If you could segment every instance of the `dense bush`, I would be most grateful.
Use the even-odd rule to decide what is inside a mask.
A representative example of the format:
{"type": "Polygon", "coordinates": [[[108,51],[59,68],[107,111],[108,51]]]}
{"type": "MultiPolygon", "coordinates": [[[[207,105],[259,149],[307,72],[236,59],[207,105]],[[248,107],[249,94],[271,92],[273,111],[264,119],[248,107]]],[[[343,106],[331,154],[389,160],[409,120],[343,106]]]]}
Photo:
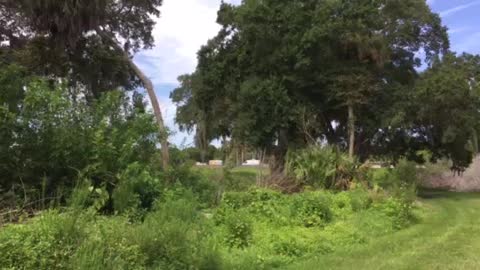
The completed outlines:
{"type": "Polygon", "coordinates": [[[409,225],[414,221],[415,221],[415,217],[412,212],[413,206],[411,202],[397,198],[389,198],[382,204],[377,206],[380,211],[384,213],[389,217],[392,218],[392,225],[394,229],[400,229],[405,227],[409,225]]]}
{"type": "Polygon", "coordinates": [[[398,163],[393,169],[383,169],[371,170],[369,177],[372,182],[376,184],[385,189],[393,189],[405,184],[415,186],[418,184],[418,178],[416,164],[412,162],[402,159],[398,163]]]}
{"type": "Polygon", "coordinates": [[[252,233],[253,227],[251,217],[246,213],[242,211],[229,211],[227,216],[225,218],[225,225],[227,229],[227,234],[225,238],[226,243],[231,247],[235,247],[242,248],[246,247],[251,244],[252,233]]]}
{"type": "Polygon", "coordinates": [[[258,173],[253,170],[238,170],[234,171],[227,169],[223,169],[223,180],[226,191],[248,191],[250,188],[255,186],[259,171],[258,173]]]}
{"type": "Polygon", "coordinates": [[[144,222],[136,229],[133,241],[139,245],[140,249],[147,258],[147,265],[159,269],[216,269],[219,263],[214,248],[210,245],[207,237],[210,232],[210,228],[205,219],[198,210],[200,206],[191,192],[179,189],[166,193],[165,201],[157,205],[155,211],[147,216],[144,222]]]}
{"type": "Polygon", "coordinates": [[[287,173],[292,174],[297,180],[299,184],[330,189],[334,188],[341,189],[347,189],[350,181],[354,179],[357,173],[356,170],[356,163],[345,154],[331,147],[310,147],[308,148],[289,152],[288,154],[286,163],[287,173]]]}
{"type": "Polygon", "coordinates": [[[164,185],[163,181],[151,174],[148,169],[138,163],[132,163],[123,171],[118,176],[119,181],[112,194],[113,204],[115,212],[122,214],[127,212],[134,213],[144,210],[148,210],[152,208],[154,202],[160,195],[162,191],[162,185],[164,185]]]}
{"type": "Polygon", "coordinates": [[[79,211],[60,213],[53,211],[46,212],[24,225],[10,225],[0,230],[0,260],[2,268],[25,269],[206,269],[217,269],[220,265],[219,257],[208,237],[211,232],[211,228],[208,222],[198,211],[199,205],[192,193],[186,190],[177,190],[165,193],[164,201],[156,204],[153,212],[147,214],[144,222],[137,224],[130,223],[128,219],[120,216],[112,217],[97,216],[95,212],[79,211]]]}
{"type": "Polygon", "coordinates": [[[74,96],[70,94],[66,85],[38,79],[24,77],[20,68],[12,66],[0,69],[0,81],[4,82],[0,96],[0,176],[0,189],[4,192],[11,191],[22,196],[22,200],[34,201],[66,196],[58,190],[68,192],[76,185],[79,172],[91,181],[95,187],[109,185],[108,190],[119,182],[117,177],[132,163],[151,164],[155,156],[158,139],[156,126],[152,115],[146,112],[142,96],[137,93],[129,94],[119,91],[111,91],[94,100],[88,100],[82,95],[74,96]],[[3,90],[8,90],[5,96],[3,90]]]}
{"type": "MultiPolygon", "coordinates": [[[[386,234],[409,225],[414,219],[411,203],[398,197],[385,196],[383,200],[371,200],[373,192],[358,188],[345,192],[334,193],[323,191],[316,191],[287,195],[268,190],[252,190],[248,192],[226,192],[218,208],[211,210],[205,208],[205,204],[199,202],[200,195],[179,185],[173,188],[164,189],[146,213],[140,207],[125,207],[134,211],[141,211],[143,218],[132,223],[130,215],[100,216],[97,210],[105,202],[102,189],[92,189],[87,185],[78,188],[70,202],[71,207],[64,212],[47,211],[23,225],[8,225],[0,231],[0,260],[5,267],[16,269],[252,269],[269,269],[284,266],[298,259],[331,252],[367,242],[373,237],[386,234]]],[[[142,203],[135,195],[132,206],[137,206],[142,203]]],[[[135,172],[135,166],[131,166],[130,172],[135,172]]]]}
{"type": "Polygon", "coordinates": [[[300,194],[295,195],[292,199],[291,208],[292,217],[293,217],[302,225],[306,227],[319,226],[324,226],[332,220],[333,214],[331,209],[332,205],[331,197],[327,193],[319,192],[307,192],[300,194]]]}
{"type": "Polygon", "coordinates": [[[210,207],[216,205],[220,199],[221,193],[220,195],[219,183],[213,181],[203,174],[197,171],[193,170],[187,166],[178,166],[180,167],[173,168],[169,170],[165,173],[165,182],[170,185],[174,184],[178,184],[189,189],[196,194],[199,200],[203,205],[205,207],[210,207]]]}
{"type": "Polygon", "coordinates": [[[139,163],[130,163],[116,174],[114,185],[99,184],[89,178],[89,172],[81,171],[79,177],[85,181],[79,183],[68,202],[69,207],[63,211],[47,211],[23,225],[9,225],[0,231],[0,259],[8,268],[63,269],[269,269],[281,267],[300,259],[316,256],[363,244],[373,238],[405,227],[414,222],[412,188],[415,182],[411,164],[400,164],[396,169],[385,171],[391,184],[369,190],[358,184],[352,185],[349,191],[337,192],[322,190],[314,190],[290,195],[267,189],[251,188],[247,191],[229,191],[221,193],[221,182],[213,181],[205,173],[182,166],[161,172],[139,163]],[[113,212],[103,211],[112,206],[113,212]]]}

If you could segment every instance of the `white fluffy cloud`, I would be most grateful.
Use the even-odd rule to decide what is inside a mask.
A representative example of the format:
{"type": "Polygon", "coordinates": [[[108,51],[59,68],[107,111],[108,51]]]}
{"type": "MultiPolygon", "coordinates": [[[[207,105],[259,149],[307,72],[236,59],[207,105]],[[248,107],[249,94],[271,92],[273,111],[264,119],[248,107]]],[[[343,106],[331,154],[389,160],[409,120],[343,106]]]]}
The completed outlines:
{"type": "MultiPolygon", "coordinates": [[[[148,50],[140,53],[139,58],[142,58],[140,62],[148,62],[147,73],[156,84],[176,84],[178,75],[192,72],[195,68],[196,64],[196,53],[202,45],[206,44],[208,40],[216,35],[220,27],[216,23],[217,13],[221,0],[165,0],[163,5],[160,9],[161,15],[153,32],[155,40],[155,46],[152,50],[148,50]]],[[[232,3],[238,3],[239,0],[226,1],[232,3]]]]}
{"type": "MultiPolygon", "coordinates": [[[[221,0],[165,0],[163,6],[160,8],[161,14],[153,31],[155,42],[155,46],[153,49],[140,52],[135,58],[135,62],[140,66],[155,84],[157,93],[165,123],[175,133],[169,140],[178,145],[182,143],[186,138],[186,144],[191,143],[192,139],[190,135],[179,132],[174,122],[176,108],[168,98],[169,92],[177,83],[177,77],[180,75],[193,72],[197,62],[196,53],[207,41],[218,33],[220,26],[216,24],[217,12],[220,6],[221,0]]],[[[238,4],[241,0],[230,0],[224,2],[238,4]]]]}

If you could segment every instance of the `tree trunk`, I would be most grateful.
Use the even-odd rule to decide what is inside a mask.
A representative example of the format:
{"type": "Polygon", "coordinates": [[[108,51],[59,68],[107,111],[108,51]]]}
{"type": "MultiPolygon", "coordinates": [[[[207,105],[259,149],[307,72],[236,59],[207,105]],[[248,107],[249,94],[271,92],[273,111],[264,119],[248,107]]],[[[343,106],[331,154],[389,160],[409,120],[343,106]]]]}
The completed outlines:
{"type": "Polygon", "coordinates": [[[235,162],[235,166],[239,166],[239,147],[237,144],[235,147],[235,157],[236,155],[235,162]]]}
{"type": "Polygon", "coordinates": [[[133,61],[130,57],[127,51],[124,50],[118,43],[115,37],[110,36],[99,28],[97,28],[96,31],[101,37],[105,41],[110,42],[118,51],[122,53],[122,56],[132,69],[137,77],[140,79],[143,85],[147,92],[152,105],[159,131],[159,136],[161,145],[162,157],[162,163],[163,169],[167,169],[169,162],[169,156],[168,135],[164,123],[159,103],[154,90],[153,84],[151,81],[141,70],[133,61]]]}
{"type": "Polygon", "coordinates": [[[125,59],[127,59],[130,66],[134,71],[137,76],[142,82],[149,96],[157,123],[159,129],[159,133],[161,145],[162,157],[162,163],[163,169],[167,169],[169,162],[169,156],[168,135],[164,123],[159,103],[155,93],[153,85],[151,81],[138,67],[129,56],[125,52],[125,59]]]}
{"type": "Polygon", "coordinates": [[[200,150],[200,154],[201,162],[205,163],[206,161],[207,163],[208,149],[208,144],[206,136],[206,129],[205,120],[201,120],[203,121],[197,125],[196,132],[196,145],[200,150]]]}
{"type": "Polygon", "coordinates": [[[349,144],[349,151],[348,153],[350,158],[353,159],[354,155],[355,139],[355,118],[353,105],[349,104],[348,107],[348,124],[349,144]]]}
{"type": "Polygon", "coordinates": [[[284,129],[279,132],[278,142],[278,146],[274,147],[270,162],[269,161],[271,176],[274,177],[283,177],[285,174],[285,159],[288,149],[288,142],[287,133],[284,129]]]}
{"type": "Polygon", "coordinates": [[[246,146],[242,145],[241,152],[241,158],[240,165],[244,165],[243,164],[245,160],[245,147],[246,146]]]}

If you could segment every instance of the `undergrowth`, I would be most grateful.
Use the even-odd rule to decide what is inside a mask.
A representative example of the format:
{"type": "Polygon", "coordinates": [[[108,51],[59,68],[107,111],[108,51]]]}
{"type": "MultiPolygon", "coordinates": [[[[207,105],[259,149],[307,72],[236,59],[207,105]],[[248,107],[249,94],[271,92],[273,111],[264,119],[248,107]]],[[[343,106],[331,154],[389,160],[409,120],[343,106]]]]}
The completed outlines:
{"type": "MultiPolygon", "coordinates": [[[[2,269],[264,269],[281,268],[295,262],[350,248],[367,243],[378,236],[385,235],[404,228],[416,221],[413,209],[416,193],[415,186],[416,180],[415,167],[410,163],[402,161],[396,169],[376,172],[369,176],[372,188],[368,188],[360,183],[352,184],[349,191],[306,190],[296,194],[285,194],[272,190],[255,188],[252,184],[238,183],[242,188],[236,192],[229,183],[211,180],[204,174],[180,167],[158,175],[134,162],[118,175],[119,180],[114,191],[109,193],[108,186],[96,186],[88,180],[79,183],[68,201],[68,207],[48,210],[22,224],[10,224],[0,229],[0,261],[2,269]]],[[[236,174],[226,173],[231,179],[236,174]]]]}

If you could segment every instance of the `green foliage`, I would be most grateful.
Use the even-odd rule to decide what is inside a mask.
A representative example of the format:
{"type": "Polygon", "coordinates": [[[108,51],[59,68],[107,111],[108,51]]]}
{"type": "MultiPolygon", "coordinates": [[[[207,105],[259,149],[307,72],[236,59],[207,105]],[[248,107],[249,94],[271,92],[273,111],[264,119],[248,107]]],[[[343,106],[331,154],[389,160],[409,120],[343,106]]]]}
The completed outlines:
{"type": "MultiPolygon", "coordinates": [[[[402,188],[409,188],[415,192],[417,186],[419,181],[418,174],[417,165],[413,162],[401,159],[394,169],[378,169],[370,171],[368,177],[373,184],[378,186],[382,188],[393,192],[402,188]]],[[[398,192],[402,193],[401,191],[398,192]]]]}
{"type": "Polygon", "coordinates": [[[0,132],[0,141],[8,143],[5,154],[0,154],[1,163],[0,186],[6,190],[19,190],[18,183],[23,183],[21,189],[31,190],[35,192],[26,194],[30,200],[52,197],[62,186],[68,191],[76,185],[79,170],[83,177],[92,180],[92,184],[96,187],[114,184],[118,181],[117,177],[133,162],[148,164],[152,161],[156,150],[157,137],[155,135],[157,128],[152,116],[139,110],[127,95],[118,91],[112,91],[93,103],[89,103],[80,96],[74,101],[68,93],[65,85],[57,85],[41,80],[30,80],[25,86],[13,84],[18,92],[19,98],[2,101],[0,103],[9,102],[13,103],[5,113],[14,119],[8,123],[8,129],[0,132]]]}
{"type": "Polygon", "coordinates": [[[2,267],[17,269],[70,269],[68,261],[70,257],[74,254],[75,244],[83,239],[86,235],[82,229],[86,224],[82,221],[82,217],[77,217],[66,215],[62,215],[55,211],[50,211],[45,213],[33,222],[21,225],[10,225],[2,229],[0,236],[0,261],[2,261],[2,267]]]}
{"type": "Polygon", "coordinates": [[[415,162],[411,162],[403,159],[397,165],[393,171],[393,174],[396,179],[399,183],[404,183],[408,185],[411,185],[416,186],[418,182],[417,171],[415,162]]]}
{"type": "Polygon", "coordinates": [[[300,184],[312,186],[318,188],[320,187],[325,188],[348,188],[350,182],[355,178],[356,174],[355,162],[350,159],[346,154],[340,153],[332,147],[308,147],[308,148],[289,153],[287,157],[286,168],[287,173],[292,173],[300,184]]]}
{"type": "Polygon", "coordinates": [[[139,245],[131,242],[132,236],[128,228],[129,224],[124,218],[119,217],[108,219],[102,218],[93,225],[85,230],[88,236],[81,243],[77,248],[73,256],[70,261],[69,269],[145,269],[145,263],[146,257],[141,251],[139,245]]]}
{"type": "Polygon", "coordinates": [[[324,226],[332,220],[333,214],[331,208],[332,203],[330,194],[319,192],[307,192],[300,194],[296,195],[292,198],[291,209],[292,216],[296,218],[300,224],[306,227],[320,226],[324,226]]]}
{"type": "Polygon", "coordinates": [[[365,210],[369,208],[372,204],[372,200],[370,197],[369,193],[361,188],[357,188],[346,192],[342,192],[338,193],[333,196],[333,200],[332,209],[334,216],[343,219],[351,215],[356,212],[360,212],[365,210]]]}
{"type": "Polygon", "coordinates": [[[9,18],[9,25],[1,25],[0,32],[10,33],[2,36],[2,42],[0,46],[3,52],[11,57],[4,58],[22,63],[30,74],[40,74],[53,78],[63,78],[71,85],[74,92],[97,98],[103,93],[119,88],[132,90],[140,85],[138,75],[133,72],[125,58],[124,53],[130,56],[142,49],[150,48],[153,44],[152,30],[155,23],[154,17],[159,15],[160,0],[148,1],[136,1],[132,2],[123,0],[113,3],[109,1],[58,1],[38,2],[5,0],[2,10],[2,14],[9,18]],[[115,39],[121,37],[121,43],[115,39]]]}
{"type": "Polygon", "coordinates": [[[129,212],[134,213],[138,211],[151,209],[155,201],[160,195],[162,191],[160,179],[154,176],[143,166],[138,163],[132,163],[118,176],[119,182],[115,188],[112,195],[114,212],[115,210],[119,214],[129,212]]]}
{"type": "Polygon", "coordinates": [[[291,172],[296,178],[304,184],[319,187],[331,187],[335,181],[336,165],[337,155],[333,148],[328,148],[313,147],[303,150],[289,153],[286,166],[287,172],[291,172]]]}
{"type": "MultiPolygon", "coordinates": [[[[362,139],[355,150],[365,159],[375,151],[381,152],[385,144],[393,140],[387,134],[393,120],[403,118],[397,107],[404,108],[403,102],[409,102],[405,94],[412,86],[418,75],[415,71],[422,61],[415,56],[421,51],[425,52],[427,64],[448,50],[449,44],[446,28],[442,26],[440,17],[431,11],[425,1],[300,1],[262,1],[250,0],[237,5],[222,4],[218,13],[218,21],[221,26],[219,33],[198,51],[199,62],[195,73],[179,77],[181,86],[172,93],[172,100],[178,105],[177,121],[181,126],[201,128],[205,140],[227,136],[236,141],[266,150],[282,161],[288,148],[304,147],[307,143],[317,143],[325,140],[345,150],[349,119],[355,118],[355,131],[362,139]],[[354,108],[354,115],[347,117],[347,107],[354,108]]],[[[390,154],[398,149],[387,148],[383,154],[390,154]]],[[[398,143],[399,152],[406,150],[398,143]]]]}
{"type": "Polygon", "coordinates": [[[243,248],[249,246],[251,242],[253,226],[249,216],[245,213],[241,211],[229,211],[229,213],[225,218],[225,224],[227,231],[227,236],[225,237],[225,241],[228,246],[232,247],[243,248]]]}
{"type": "Polygon", "coordinates": [[[357,188],[352,190],[347,193],[349,195],[351,208],[354,212],[358,212],[367,209],[371,206],[372,200],[368,191],[362,188],[357,188]]]}
{"type": "Polygon", "coordinates": [[[207,176],[186,166],[181,166],[176,168],[168,170],[165,174],[165,178],[168,183],[176,183],[181,185],[191,190],[197,195],[201,203],[206,207],[210,207],[217,204],[220,195],[219,184],[214,181],[210,180],[207,176]]]}
{"type": "MultiPolygon", "coordinates": [[[[162,191],[149,212],[143,213],[144,217],[132,223],[130,215],[102,216],[98,214],[95,201],[102,201],[102,197],[91,187],[91,182],[78,187],[71,201],[73,206],[63,213],[48,211],[24,224],[6,226],[0,233],[0,259],[7,268],[92,269],[265,269],[283,267],[296,261],[364,244],[371,239],[408,226],[415,220],[412,210],[412,204],[400,197],[391,197],[371,203],[371,192],[358,188],[347,192],[335,193],[320,191],[287,195],[268,190],[252,190],[248,192],[226,192],[218,209],[205,209],[193,191],[180,185],[162,191]],[[82,202],[76,208],[74,202],[82,202]]],[[[132,177],[134,173],[139,167],[133,164],[125,175],[132,177]]]]}
{"type": "Polygon", "coordinates": [[[243,170],[229,171],[231,170],[224,169],[224,180],[225,190],[230,191],[248,191],[251,187],[255,186],[258,175],[258,172],[254,171],[255,169],[247,171],[243,170]]]}
{"type": "Polygon", "coordinates": [[[415,219],[412,210],[413,210],[413,206],[411,202],[404,200],[400,198],[389,198],[378,208],[389,217],[393,219],[392,225],[394,229],[401,229],[411,224],[415,219]]]}
{"type": "Polygon", "coordinates": [[[144,222],[139,226],[134,235],[135,241],[139,245],[141,252],[147,256],[147,264],[154,268],[169,269],[178,269],[201,268],[206,265],[215,264],[215,252],[212,246],[210,246],[206,237],[209,233],[203,218],[198,211],[199,206],[193,194],[185,190],[174,190],[167,193],[164,201],[158,204],[155,211],[147,216],[144,222]]]}
{"type": "Polygon", "coordinates": [[[9,225],[0,232],[0,258],[3,267],[18,269],[168,269],[218,269],[220,262],[215,250],[208,238],[210,228],[208,223],[198,211],[199,206],[193,194],[185,190],[175,190],[166,193],[163,201],[156,204],[154,211],[146,215],[144,222],[133,224],[126,218],[121,216],[109,217],[97,216],[95,211],[69,211],[61,214],[54,211],[46,212],[24,225],[9,225]]]}
{"type": "Polygon", "coordinates": [[[413,98],[417,102],[411,102],[411,111],[417,121],[422,121],[423,125],[429,127],[425,133],[432,145],[431,149],[435,158],[446,157],[452,159],[454,163],[465,167],[469,165],[475,152],[475,147],[478,143],[477,133],[478,129],[478,108],[480,103],[478,77],[479,75],[480,57],[467,54],[457,56],[453,54],[448,54],[440,60],[435,60],[432,67],[424,72],[417,84],[413,98]]]}

